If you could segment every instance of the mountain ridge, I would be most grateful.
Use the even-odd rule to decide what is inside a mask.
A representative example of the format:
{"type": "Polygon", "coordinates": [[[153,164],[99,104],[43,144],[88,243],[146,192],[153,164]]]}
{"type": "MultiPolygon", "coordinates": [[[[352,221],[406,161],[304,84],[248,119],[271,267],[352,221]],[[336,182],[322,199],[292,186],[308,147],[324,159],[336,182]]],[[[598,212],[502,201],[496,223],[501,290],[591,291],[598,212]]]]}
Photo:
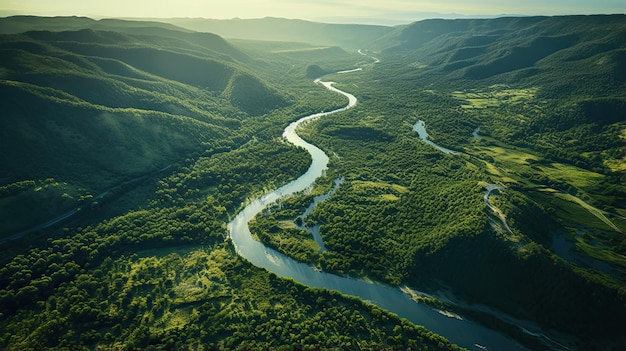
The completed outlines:
{"type": "MultiPolygon", "coordinates": [[[[346,69],[354,72],[331,77],[338,87],[359,97],[355,108],[307,124],[298,132],[330,155],[329,169],[309,192],[286,199],[255,218],[260,241],[322,270],[435,293],[443,291],[468,302],[464,307],[428,298],[418,299],[497,329],[534,351],[555,346],[498,317],[470,305],[483,304],[521,320],[533,321],[538,334],[545,333],[569,348],[611,350],[626,345],[619,325],[624,325],[626,256],[624,236],[626,189],[623,184],[625,84],[624,15],[422,21],[394,28],[326,26],[317,43],[228,40],[214,34],[190,32],[165,25],[67,18],[41,19],[43,29],[0,35],[0,91],[6,100],[0,120],[0,253],[0,329],[0,346],[22,348],[168,347],[190,345],[261,348],[300,343],[350,349],[360,337],[374,342],[372,348],[456,349],[441,338],[403,324],[363,302],[295,285],[243,262],[225,235],[227,223],[248,201],[306,172],[311,158],[280,138],[283,128],[300,116],[342,107],[346,101],[311,82],[315,77],[346,69]],[[421,141],[411,126],[421,120],[433,142],[458,152],[447,155],[421,141]],[[336,179],[344,179],[333,194],[304,219],[300,215],[316,195],[326,194],[336,179]],[[293,226],[297,223],[316,224],[328,250],[322,252],[307,232],[293,226]],[[51,227],[36,226],[74,210],[74,214],[51,227]],[[35,227],[26,235],[2,242],[8,235],[35,227]],[[500,188],[486,197],[484,189],[493,186],[500,188]],[[316,312],[339,308],[333,315],[316,312]],[[355,44],[368,44],[357,53],[355,44]]],[[[295,26],[288,34],[309,41],[319,24],[269,19],[277,29],[295,26]]],[[[37,28],[38,18],[21,18],[13,28],[37,28]]]]}
{"type": "MultiPolygon", "coordinates": [[[[289,96],[285,96],[253,73],[249,57],[216,35],[182,32],[178,40],[167,30],[159,30],[149,36],[87,28],[74,31],[34,31],[0,36],[0,86],[6,99],[2,121],[2,148],[7,150],[2,156],[3,169],[0,173],[0,186],[8,186],[14,182],[52,178],[69,184],[71,191],[68,196],[76,198],[101,192],[128,179],[147,174],[185,159],[187,154],[200,154],[209,150],[225,150],[237,144],[233,140],[242,121],[286,106],[289,96]],[[198,50],[198,39],[209,46],[198,50]]],[[[4,226],[2,231],[24,229],[23,224],[4,226]]],[[[59,201],[59,206],[65,207],[68,201],[59,201]]],[[[46,205],[54,207],[54,201],[46,205]]]]}

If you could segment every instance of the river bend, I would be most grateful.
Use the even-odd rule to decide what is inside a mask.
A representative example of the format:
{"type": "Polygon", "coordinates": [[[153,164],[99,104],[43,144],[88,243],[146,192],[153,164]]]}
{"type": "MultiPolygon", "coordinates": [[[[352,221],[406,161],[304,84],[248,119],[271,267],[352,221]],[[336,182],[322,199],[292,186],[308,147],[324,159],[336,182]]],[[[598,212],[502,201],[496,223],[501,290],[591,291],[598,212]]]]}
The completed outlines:
{"type": "MultiPolygon", "coordinates": [[[[336,275],[320,271],[306,264],[299,262],[268,247],[253,238],[248,227],[248,222],[264,209],[281,198],[289,196],[306,189],[327,169],[329,158],[322,150],[302,139],[296,132],[297,127],[304,122],[347,110],[355,106],[357,102],[356,96],[333,87],[333,83],[316,79],[315,83],[344,96],[349,100],[345,107],[330,111],[317,113],[304,117],[292,123],[284,130],[283,137],[290,142],[305,149],[311,154],[312,162],[308,170],[295,180],[250,202],[228,225],[229,235],[238,254],[256,266],[263,268],[279,276],[292,279],[307,286],[335,290],[348,295],[356,296],[409,320],[418,325],[422,325],[431,331],[445,337],[452,342],[470,350],[526,350],[520,344],[508,337],[461,317],[433,309],[422,303],[417,303],[407,294],[395,287],[336,275]]],[[[339,72],[341,73],[355,72],[359,69],[339,72]]]]}

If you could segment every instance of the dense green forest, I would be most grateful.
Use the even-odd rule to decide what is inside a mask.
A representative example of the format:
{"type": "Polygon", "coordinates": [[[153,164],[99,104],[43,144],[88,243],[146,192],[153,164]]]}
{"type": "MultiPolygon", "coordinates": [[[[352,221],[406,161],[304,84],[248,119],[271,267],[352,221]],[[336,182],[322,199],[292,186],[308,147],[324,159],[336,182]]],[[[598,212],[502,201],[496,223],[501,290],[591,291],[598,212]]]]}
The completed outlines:
{"type": "Polygon", "coordinates": [[[330,179],[342,176],[346,179],[332,198],[319,204],[304,221],[309,226],[318,225],[327,250],[323,251],[293,223],[311,201],[308,195],[282,202],[271,213],[260,216],[251,225],[254,234],[269,245],[326,270],[354,276],[365,276],[392,284],[405,284],[432,292],[452,290],[465,301],[488,304],[516,316],[536,321],[545,327],[580,335],[586,348],[599,345],[601,340],[618,340],[626,314],[625,283],[626,278],[624,148],[625,83],[622,39],[626,33],[623,16],[470,21],[422,21],[397,33],[398,44],[374,55],[383,59],[375,68],[356,75],[330,77],[341,82],[338,86],[362,98],[357,108],[335,117],[310,124],[301,133],[332,155],[330,179]],[[502,70],[502,62],[490,63],[491,50],[508,48],[515,36],[521,51],[533,51],[533,61],[515,63],[501,72],[490,72],[492,66],[502,70]],[[411,125],[423,119],[432,141],[460,153],[447,155],[421,142],[411,125]],[[483,195],[487,182],[502,186],[490,199],[505,214],[510,232],[485,205],[483,195]],[[473,63],[452,70],[450,63],[471,52],[473,63]],[[418,39],[412,30],[433,34],[421,43],[400,42],[402,38],[418,39]],[[569,27],[563,38],[554,36],[561,24],[569,27]],[[602,28],[590,35],[587,28],[601,24],[602,28]],[[491,37],[478,44],[480,35],[491,37]],[[531,34],[519,36],[522,29],[531,34]]]}
{"type": "MultiPolygon", "coordinates": [[[[343,104],[343,99],[323,89],[317,89],[305,75],[311,64],[333,70],[352,68],[359,57],[340,49],[322,52],[316,59],[299,55],[312,47],[287,43],[283,53],[272,53],[264,43],[241,44],[249,54],[214,35],[116,21],[110,26],[61,32],[35,31],[1,37],[3,110],[2,137],[1,236],[3,257],[0,272],[0,344],[3,349],[201,349],[312,348],[371,348],[458,349],[443,338],[373,306],[333,292],[306,288],[254,267],[237,256],[226,238],[226,222],[251,197],[283,184],[306,170],[311,157],[279,139],[283,125],[297,117],[343,104]],[[72,214],[58,223],[45,223],[67,211],[72,214]]],[[[35,28],[40,19],[26,18],[35,28]]],[[[61,18],[57,25],[73,22],[61,18]]],[[[82,25],[92,20],[74,19],[82,25]]]]}
{"type": "MultiPolygon", "coordinates": [[[[284,126],[302,116],[343,106],[344,98],[312,83],[312,77],[360,67],[362,71],[328,77],[360,99],[356,108],[306,124],[298,133],[330,155],[329,169],[309,192],[284,199],[249,223],[252,234],[263,243],[322,270],[445,295],[450,308],[516,338],[520,337],[496,316],[473,306],[486,306],[521,320],[529,320],[572,349],[613,350],[626,346],[622,326],[626,324],[626,125],[622,116],[626,113],[626,17],[617,15],[513,18],[482,20],[429,20],[398,27],[325,25],[274,19],[245,23],[267,39],[241,36],[237,41],[191,30],[207,28],[215,23],[186,23],[190,30],[159,22],[23,17],[0,18],[0,88],[3,97],[0,136],[0,349],[384,349],[453,350],[459,348],[437,335],[366,302],[331,291],[306,287],[253,266],[237,255],[228,237],[227,224],[247,202],[292,180],[307,170],[311,156],[280,138],[284,126]],[[449,155],[421,141],[412,125],[422,120],[432,142],[457,152],[449,155]],[[339,177],[344,181],[305,218],[301,216],[316,195],[327,193],[339,177]],[[326,248],[324,252],[301,225],[318,226],[326,248]],[[299,37],[274,38],[288,26],[299,37]],[[498,186],[487,199],[483,195],[490,183],[498,186]],[[310,38],[311,28],[320,29],[317,42],[310,38]]],[[[526,347],[541,349],[547,345],[523,342],[526,347]]]]}

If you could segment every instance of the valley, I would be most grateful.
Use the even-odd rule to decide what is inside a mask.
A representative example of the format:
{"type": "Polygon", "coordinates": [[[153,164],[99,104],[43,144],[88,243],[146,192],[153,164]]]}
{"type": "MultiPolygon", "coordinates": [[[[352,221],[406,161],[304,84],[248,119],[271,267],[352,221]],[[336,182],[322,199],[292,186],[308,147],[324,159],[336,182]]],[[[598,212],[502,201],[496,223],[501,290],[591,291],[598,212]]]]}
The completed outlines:
{"type": "Polygon", "coordinates": [[[626,322],[624,139],[624,15],[443,20],[426,20],[398,27],[319,24],[277,19],[249,20],[254,35],[234,31],[230,23],[209,23],[217,34],[196,32],[204,23],[23,17],[0,18],[0,87],[4,97],[1,134],[0,207],[0,347],[7,349],[290,349],[447,349],[612,350],[626,345],[621,328],[626,322]],[[303,217],[315,196],[328,195],[303,217]],[[318,228],[317,239],[302,225],[318,228]]]}

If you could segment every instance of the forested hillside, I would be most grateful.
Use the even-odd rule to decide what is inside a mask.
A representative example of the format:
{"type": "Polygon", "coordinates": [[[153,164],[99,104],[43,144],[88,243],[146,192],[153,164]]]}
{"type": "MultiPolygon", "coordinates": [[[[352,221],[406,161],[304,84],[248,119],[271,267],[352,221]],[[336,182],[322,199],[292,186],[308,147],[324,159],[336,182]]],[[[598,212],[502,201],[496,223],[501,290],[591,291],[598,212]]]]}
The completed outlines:
{"type": "Polygon", "coordinates": [[[297,132],[329,155],[329,168],[310,190],[281,200],[251,221],[250,230],[257,240],[319,270],[426,292],[414,298],[439,313],[494,329],[528,349],[618,350],[626,347],[622,326],[626,324],[626,144],[626,15],[503,18],[479,20],[428,20],[397,27],[333,25],[277,19],[226,22],[178,21],[189,28],[258,28],[235,41],[165,23],[64,17],[60,18],[14,17],[0,19],[0,149],[0,348],[10,350],[35,349],[384,349],[451,350],[460,349],[439,336],[366,302],[331,291],[306,287],[254,266],[238,255],[228,236],[228,223],[248,202],[304,174],[312,158],[280,137],[285,127],[300,117],[345,106],[345,98],[311,82],[320,75],[358,98],[356,107],[306,124],[297,132]],[[302,215],[316,195],[329,194],[306,215],[302,215]],[[423,142],[419,125],[426,130],[431,144],[423,142]],[[323,247],[310,234],[318,229],[323,247]]]}
{"type": "MultiPolygon", "coordinates": [[[[205,48],[197,43],[154,36],[135,36],[86,29],[74,32],[31,32],[3,37],[0,46],[3,65],[1,88],[5,99],[2,134],[2,183],[10,187],[14,196],[35,190],[37,186],[24,180],[35,181],[53,178],[65,184],[57,192],[65,195],[61,202],[36,205],[44,207],[69,205],[72,201],[99,194],[125,181],[152,173],[185,159],[187,155],[229,150],[241,144],[245,137],[235,131],[243,120],[287,105],[286,97],[234,62],[221,61],[220,55],[248,57],[218,37],[207,34],[203,41],[210,46],[205,48]]],[[[27,228],[13,218],[10,225],[3,226],[3,233],[27,228]]],[[[11,200],[2,207],[12,208],[11,200]]],[[[198,38],[189,33],[191,39],[198,38]]]]}
{"type": "MultiPolygon", "coordinates": [[[[253,45],[239,49],[213,34],[195,33],[152,23],[59,18],[26,18],[2,19],[4,29],[13,34],[0,36],[0,82],[3,95],[0,219],[2,254],[0,273],[0,347],[7,350],[44,349],[244,348],[305,346],[353,348],[357,343],[363,347],[412,347],[416,349],[458,349],[444,339],[363,302],[330,292],[305,288],[254,267],[237,256],[225,236],[225,224],[249,197],[284,183],[308,168],[309,156],[277,139],[284,125],[298,116],[343,104],[342,99],[322,89],[316,89],[305,75],[308,65],[322,63],[329,69],[337,70],[353,64],[359,57],[341,50],[321,59],[294,58],[253,45]]],[[[285,51],[299,51],[303,46],[285,44],[285,51]]]]}
{"type": "Polygon", "coordinates": [[[306,128],[305,135],[333,156],[330,177],[346,177],[339,189],[303,220],[297,217],[308,206],[307,197],[282,203],[269,215],[258,217],[251,227],[264,242],[323,269],[355,276],[366,276],[393,284],[405,284],[435,293],[452,292],[461,300],[488,305],[522,319],[530,319],[551,330],[580,336],[585,349],[625,343],[620,335],[626,316],[625,276],[626,189],[624,185],[625,116],[624,43],[626,32],[624,16],[499,18],[491,20],[427,20],[403,27],[375,44],[384,51],[374,54],[382,61],[361,74],[331,77],[340,81],[339,86],[362,98],[358,108],[330,120],[321,120],[306,128]],[[327,251],[320,252],[312,240],[302,241],[307,234],[286,224],[298,220],[311,227],[318,225],[327,251]],[[412,127],[419,120],[424,121],[431,141],[457,152],[449,155],[422,142],[412,127]],[[495,185],[488,199],[497,212],[485,204],[484,191],[495,185]]]}

